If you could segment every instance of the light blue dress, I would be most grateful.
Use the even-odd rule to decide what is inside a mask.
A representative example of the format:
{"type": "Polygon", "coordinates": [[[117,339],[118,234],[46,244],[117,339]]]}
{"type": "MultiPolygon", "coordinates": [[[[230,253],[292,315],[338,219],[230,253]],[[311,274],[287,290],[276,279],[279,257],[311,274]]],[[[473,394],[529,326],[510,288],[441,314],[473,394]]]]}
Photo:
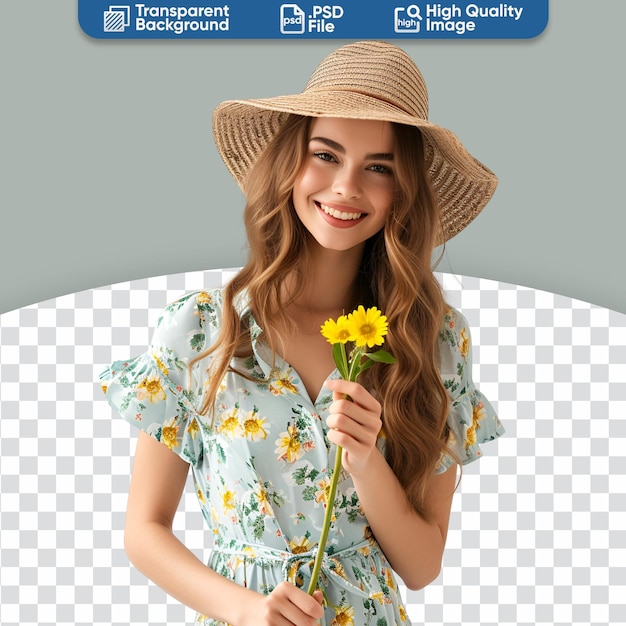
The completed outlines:
{"type": "MultiPolygon", "coordinates": [[[[323,387],[318,398],[311,399],[292,367],[278,357],[273,369],[272,358],[260,337],[262,330],[249,315],[253,357],[235,364],[237,369],[248,373],[252,381],[230,372],[224,379],[217,400],[214,421],[197,413],[202,399],[207,361],[198,362],[189,376],[187,362],[210,346],[220,327],[222,290],[190,293],[165,308],[159,320],[148,352],[129,361],[113,363],[100,377],[110,405],[131,423],[163,443],[191,465],[201,511],[215,539],[208,566],[237,583],[267,594],[284,579],[307,588],[324,516],[336,449],[327,439],[325,421],[333,395],[323,387]]],[[[349,474],[344,472],[340,477],[335,504],[335,514],[319,580],[329,601],[323,625],[389,626],[409,623],[392,569],[372,535],[349,474]]],[[[469,333],[465,319],[454,309],[447,310],[440,335],[441,375],[452,399],[449,420],[452,446],[464,463],[480,457],[480,443],[496,438],[504,432],[492,407],[472,383],[469,333]]],[[[198,614],[197,623],[214,626],[222,623],[198,614]]],[[[443,454],[437,471],[444,471],[453,461],[443,454]]],[[[242,317],[250,312],[243,304],[242,317]]]]}

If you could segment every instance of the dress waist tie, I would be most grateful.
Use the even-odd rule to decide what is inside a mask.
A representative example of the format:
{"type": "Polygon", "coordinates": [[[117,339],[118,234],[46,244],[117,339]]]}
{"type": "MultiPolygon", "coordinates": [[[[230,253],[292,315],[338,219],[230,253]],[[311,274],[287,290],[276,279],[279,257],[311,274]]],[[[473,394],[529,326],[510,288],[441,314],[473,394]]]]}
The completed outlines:
{"type": "MultiPolygon", "coordinates": [[[[225,540],[228,545],[215,546],[213,550],[222,554],[235,556],[241,558],[244,563],[263,565],[281,565],[283,579],[295,585],[297,574],[300,573],[304,579],[310,577],[318,551],[317,546],[306,552],[294,553],[261,545],[233,540],[225,540]]],[[[366,547],[371,549],[372,545],[370,541],[365,540],[357,544],[330,554],[324,553],[320,570],[320,579],[317,583],[320,587],[324,576],[329,580],[349,592],[365,598],[371,598],[368,593],[335,571],[336,565],[333,560],[349,557],[366,547]]]]}

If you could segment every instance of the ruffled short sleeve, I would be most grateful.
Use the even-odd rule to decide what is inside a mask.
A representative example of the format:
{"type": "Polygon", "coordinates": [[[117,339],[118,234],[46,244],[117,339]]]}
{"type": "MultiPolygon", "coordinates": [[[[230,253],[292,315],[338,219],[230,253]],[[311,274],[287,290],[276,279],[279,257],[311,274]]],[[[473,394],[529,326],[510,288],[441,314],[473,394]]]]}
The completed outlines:
{"type": "MultiPolygon", "coordinates": [[[[440,334],[441,377],[450,397],[450,407],[447,421],[450,432],[448,444],[463,465],[477,459],[482,455],[480,444],[493,440],[502,435],[505,431],[492,406],[482,393],[478,390],[472,380],[472,352],[470,332],[466,318],[453,308],[448,308],[440,334]]],[[[442,473],[456,461],[449,453],[443,453],[435,472],[442,473]]]]}
{"type": "Polygon", "coordinates": [[[200,464],[203,455],[201,430],[209,428],[203,417],[197,412],[202,400],[203,381],[206,365],[204,361],[195,364],[190,376],[188,364],[210,344],[210,338],[216,334],[218,309],[215,305],[219,296],[217,292],[194,292],[187,295],[169,305],[162,311],[147,352],[128,361],[116,361],[100,374],[101,385],[111,407],[130,423],[155,438],[192,465],[200,464]]]}

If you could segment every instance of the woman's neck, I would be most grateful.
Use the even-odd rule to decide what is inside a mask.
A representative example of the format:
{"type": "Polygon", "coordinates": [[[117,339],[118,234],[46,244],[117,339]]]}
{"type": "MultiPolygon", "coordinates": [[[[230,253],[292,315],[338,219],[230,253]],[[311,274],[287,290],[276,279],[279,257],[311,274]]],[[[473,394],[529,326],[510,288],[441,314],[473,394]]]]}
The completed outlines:
{"type": "Polygon", "coordinates": [[[354,249],[347,251],[339,251],[327,250],[317,246],[312,246],[308,255],[309,262],[305,271],[305,284],[299,289],[299,293],[293,303],[294,308],[308,311],[315,315],[336,316],[351,311],[358,296],[358,283],[357,278],[362,256],[362,249],[354,249]]]}

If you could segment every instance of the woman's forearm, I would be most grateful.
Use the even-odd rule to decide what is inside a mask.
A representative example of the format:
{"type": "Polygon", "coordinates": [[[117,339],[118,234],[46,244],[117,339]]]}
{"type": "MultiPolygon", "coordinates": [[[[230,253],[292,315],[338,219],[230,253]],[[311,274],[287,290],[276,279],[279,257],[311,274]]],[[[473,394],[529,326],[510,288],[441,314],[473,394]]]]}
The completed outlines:
{"type": "Polygon", "coordinates": [[[150,522],[134,528],[127,528],[125,532],[125,547],[129,558],[134,566],[168,594],[199,613],[227,623],[236,624],[242,623],[242,612],[263,597],[256,592],[244,588],[220,575],[205,565],[187,548],[179,541],[167,526],[156,522],[150,522]]]}
{"type": "MultiPolygon", "coordinates": [[[[428,522],[410,505],[405,492],[400,483],[381,453],[376,450],[365,472],[361,475],[353,477],[356,490],[373,534],[393,568],[410,589],[421,589],[434,580],[439,574],[446,540],[447,526],[442,528],[435,520],[448,517],[444,515],[433,515],[433,522],[428,522]]],[[[430,501],[433,507],[445,509],[449,512],[457,472],[452,469],[434,479],[437,483],[430,501]]]]}

